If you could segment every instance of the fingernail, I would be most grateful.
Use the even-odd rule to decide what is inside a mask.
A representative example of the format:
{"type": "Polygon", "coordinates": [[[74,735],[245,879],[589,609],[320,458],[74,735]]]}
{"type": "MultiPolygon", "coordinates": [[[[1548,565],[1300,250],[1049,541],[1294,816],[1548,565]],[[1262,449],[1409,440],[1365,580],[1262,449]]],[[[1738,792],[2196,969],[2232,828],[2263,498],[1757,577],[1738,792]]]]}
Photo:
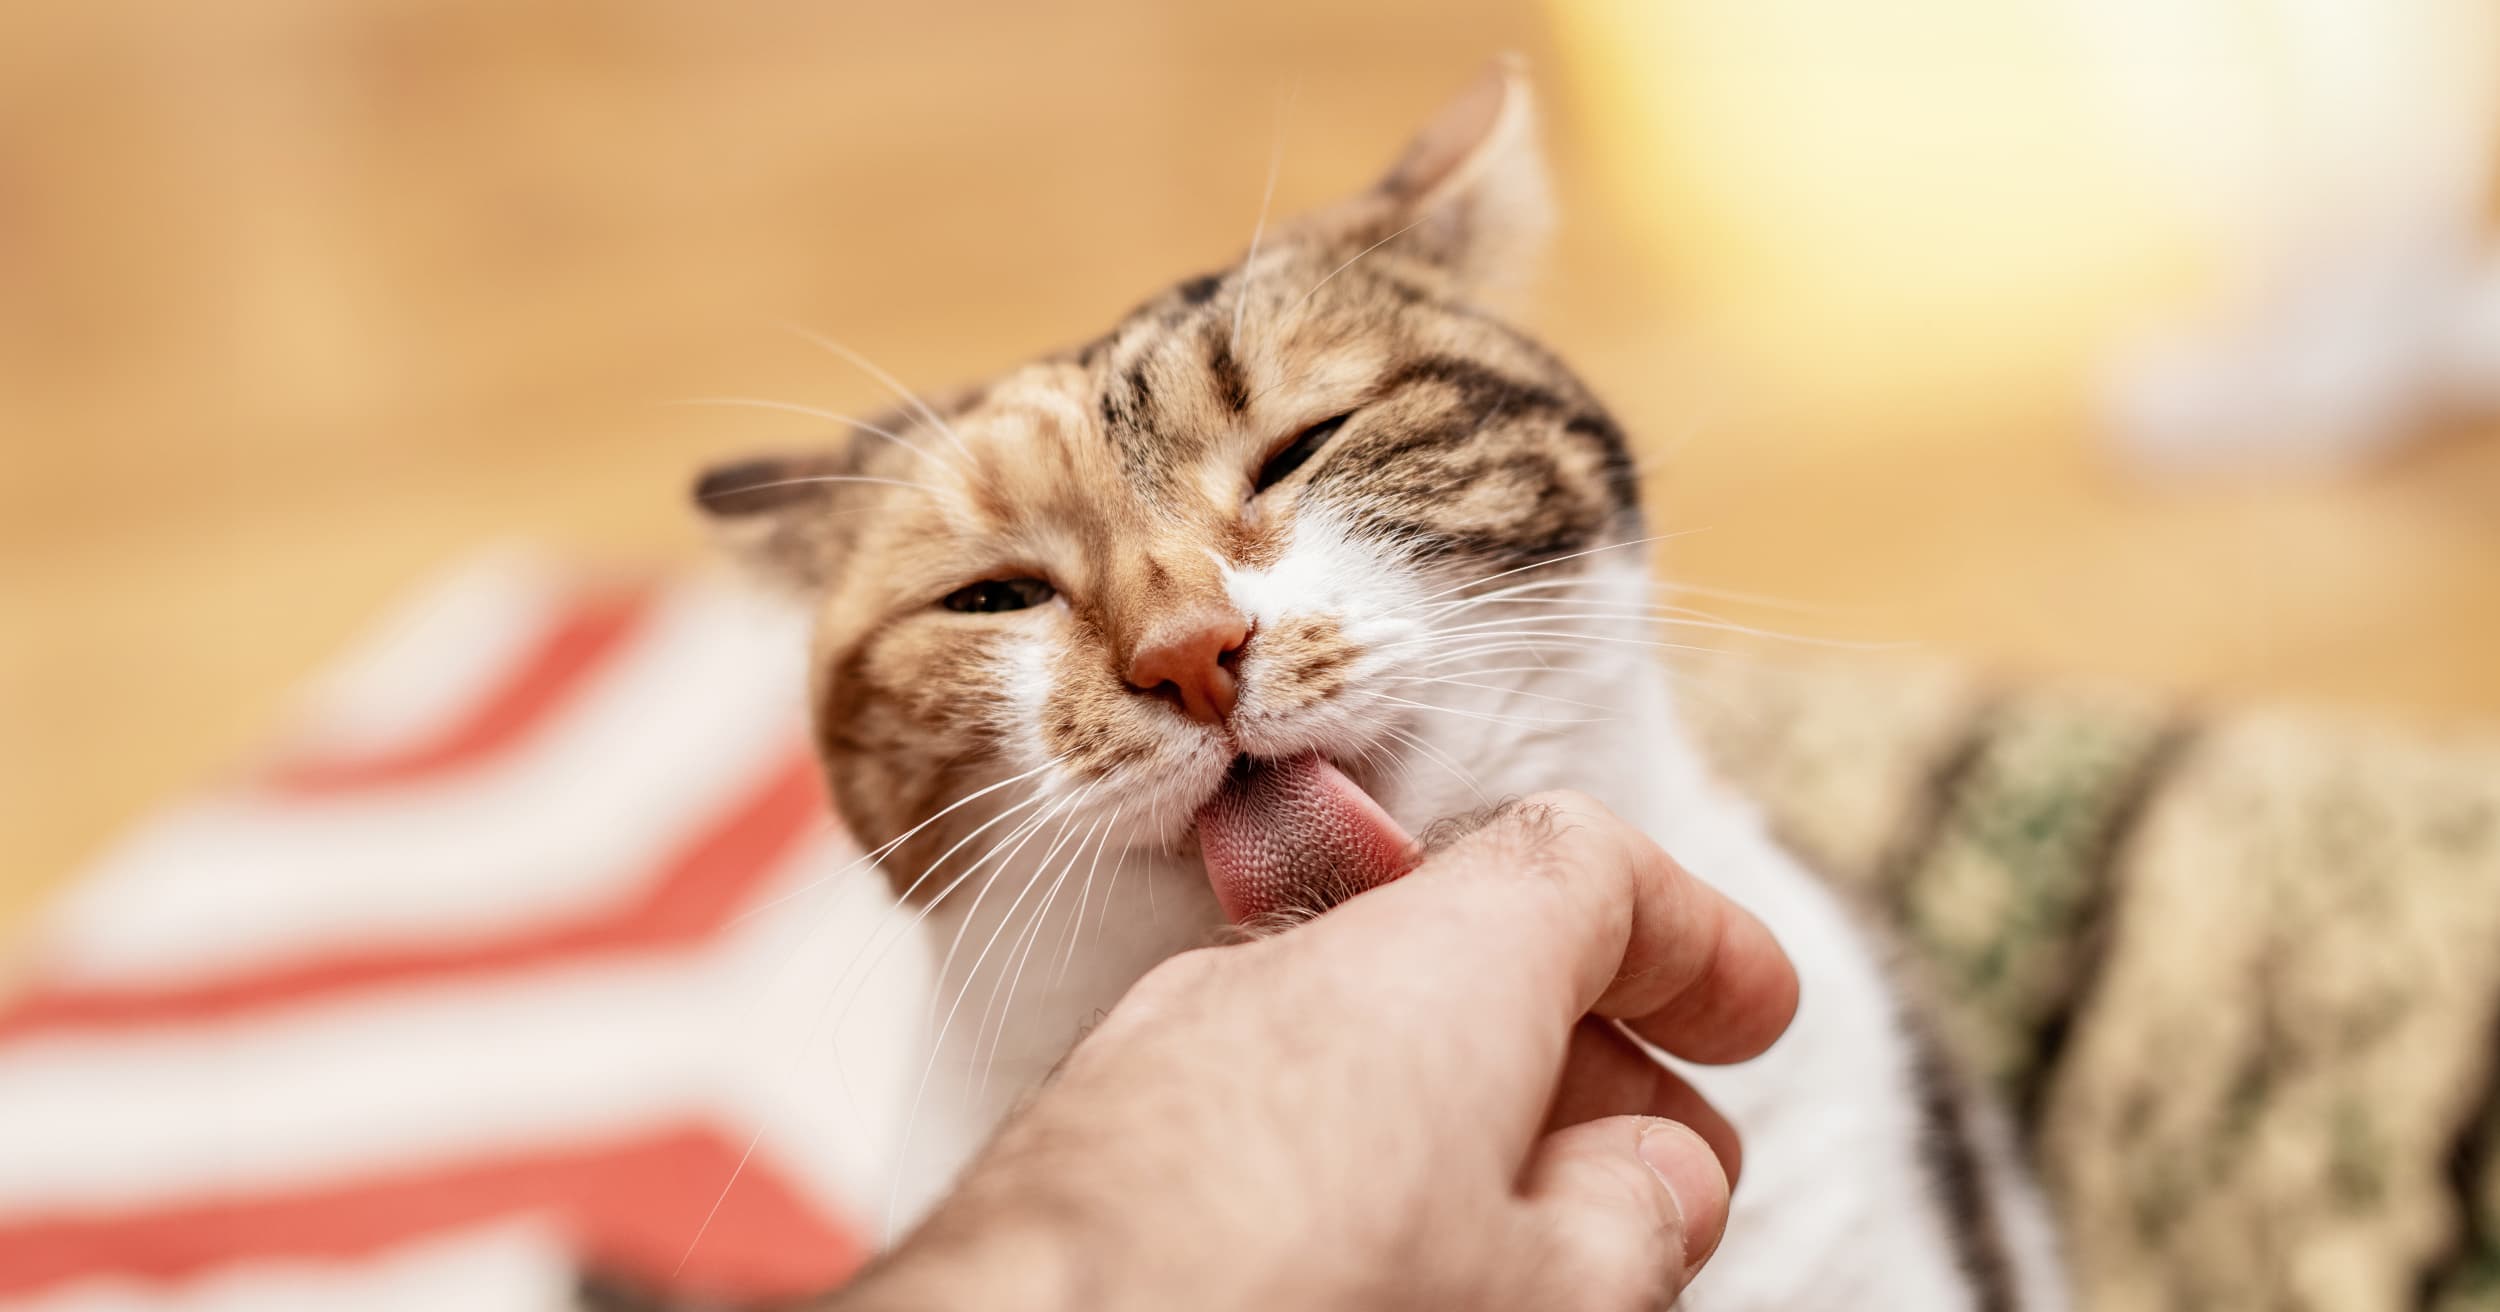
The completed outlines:
{"type": "Polygon", "coordinates": [[[1637,1143],[1637,1154],[1664,1186],[1677,1217],[1687,1273],[1707,1257],[1716,1237],[1699,1233],[1690,1223],[1698,1204],[1704,1204],[1720,1186],[1721,1179],[1714,1154],[1699,1136],[1678,1122],[1659,1120],[1644,1129],[1637,1143]]]}

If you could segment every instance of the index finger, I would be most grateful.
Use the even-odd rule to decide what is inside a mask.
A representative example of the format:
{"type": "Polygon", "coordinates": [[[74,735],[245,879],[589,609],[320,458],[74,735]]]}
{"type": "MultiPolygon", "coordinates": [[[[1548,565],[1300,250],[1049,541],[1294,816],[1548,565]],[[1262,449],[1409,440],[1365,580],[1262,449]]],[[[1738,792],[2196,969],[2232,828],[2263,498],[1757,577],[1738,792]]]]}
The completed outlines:
{"type": "MultiPolygon", "coordinates": [[[[1563,791],[1531,797],[1429,858],[1412,875],[1342,904],[1303,932],[1378,939],[1363,949],[1376,969],[1467,981],[1472,995],[1504,994],[1534,1009],[1517,1020],[1563,1033],[1585,1013],[1624,1020],[1638,1035],[1681,1057],[1708,1064],[1739,1061],[1761,1053],[1784,1031],[1797,1006],[1798,980],[1782,949],[1759,920],[1683,868],[1652,841],[1587,796],[1563,791]]],[[[1487,1023],[1510,1010],[1493,1004],[1487,1023]]]]}

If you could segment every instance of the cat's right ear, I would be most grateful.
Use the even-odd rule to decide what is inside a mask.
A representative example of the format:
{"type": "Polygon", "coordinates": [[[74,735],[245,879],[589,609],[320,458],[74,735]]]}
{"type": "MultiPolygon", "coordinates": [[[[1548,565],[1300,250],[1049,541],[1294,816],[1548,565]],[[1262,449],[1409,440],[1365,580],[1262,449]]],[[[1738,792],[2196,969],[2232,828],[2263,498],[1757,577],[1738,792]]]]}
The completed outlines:
{"type": "Polygon", "coordinates": [[[819,590],[828,583],[830,545],[826,531],[833,478],[840,474],[838,454],[826,452],[766,455],[714,466],[699,476],[691,495],[716,544],[751,574],[777,588],[804,593],[819,590]]]}
{"type": "Polygon", "coordinates": [[[1538,137],[1535,99],[1523,59],[1509,54],[1498,58],[1422,126],[1386,175],[1367,194],[1339,210],[1354,222],[1346,239],[1362,243],[1395,241],[1402,252],[1423,257],[1469,284],[1512,280],[1532,269],[1552,222],[1552,202],[1538,137]]]}

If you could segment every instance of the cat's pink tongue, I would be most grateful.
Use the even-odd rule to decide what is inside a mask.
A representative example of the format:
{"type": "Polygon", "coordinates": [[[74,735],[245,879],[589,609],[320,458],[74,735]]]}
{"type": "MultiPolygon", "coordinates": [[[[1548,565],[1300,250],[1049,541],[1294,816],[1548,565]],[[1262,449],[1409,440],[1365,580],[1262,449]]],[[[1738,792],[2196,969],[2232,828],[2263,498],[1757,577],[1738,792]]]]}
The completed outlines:
{"type": "Polygon", "coordinates": [[[1227,916],[1237,922],[1272,912],[1323,909],[1407,873],[1409,838],[1375,801],[1334,766],[1314,753],[1276,761],[1239,761],[1223,789],[1198,812],[1197,827],[1209,880],[1227,916]]]}

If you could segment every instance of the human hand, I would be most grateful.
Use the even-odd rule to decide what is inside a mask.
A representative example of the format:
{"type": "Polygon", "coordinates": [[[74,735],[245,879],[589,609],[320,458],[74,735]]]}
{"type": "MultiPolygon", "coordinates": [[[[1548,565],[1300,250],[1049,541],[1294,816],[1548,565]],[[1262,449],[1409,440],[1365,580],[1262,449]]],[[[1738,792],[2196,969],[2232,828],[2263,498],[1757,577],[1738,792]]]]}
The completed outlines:
{"type": "Polygon", "coordinates": [[[1739,1150],[1729,1125],[1616,1027],[1696,1062],[1730,1062],[1758,1055],[1784,1029],[1796,1006],[1797,978],[1768,931],[1589,798],[1558,792],[1507,808],[1427,857],[1415,872],[1275,937],[1175,956],[1142,979],[986,1149],[923,1226],[830,1305],[845,1312],[895,1308],[1652,1308],[1667,1305],[1717,1245],[1739,1150]]]}

